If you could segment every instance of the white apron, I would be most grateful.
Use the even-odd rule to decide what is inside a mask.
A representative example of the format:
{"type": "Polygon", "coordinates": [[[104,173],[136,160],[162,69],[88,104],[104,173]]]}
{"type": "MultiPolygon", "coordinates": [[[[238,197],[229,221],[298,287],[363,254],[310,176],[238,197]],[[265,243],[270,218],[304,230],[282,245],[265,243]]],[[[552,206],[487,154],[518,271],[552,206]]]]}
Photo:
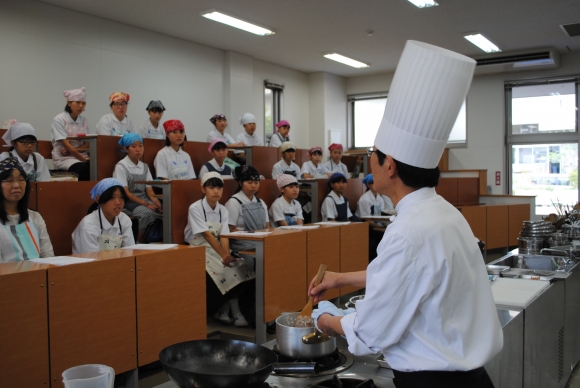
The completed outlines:
{"type": "MultiPolygon", "coordinates": [[[[122,234],[120,235],[114,235],[101,233],[99,237],[98,241],[99,247],[99,251],[104,251],[116,249],[121,248],[122,244],[123,238],[122,234]]],[[[100,224],[101,228],[101,232],[103,231],[102,225],[101,212],[102,211],[98,210],[100,224]]],[[[117,217],[119,229],[121,233],[122,233],[122,230],[119,218],[117,217]]]]}
{"type": "MultiPolygon", "coordinates": [[[[61,141],[53,141],[53,151],[52,149],[53,162],[56,168],[67,171],[74,164],[81,162],[83,162],[74,156],[61,154],[61,150],[64,148],[61,141]]],[[[76,137],[79,135],[88,135],[88,120],[83,120],[84,125],[82,126],[76,123],[77,122],[69,123],[66,119],[66,115],[62,113],[65,124],[65,129],[67,133],[67,137],[76,137]]],[[[73,140],[69,140],[69,143],[76,148],[81,147],[84,143],[83,141],[73,140]]],[[[82,156],[89,157],[89,152],[81,152],[82,156]]]]}
{"type": "MultiPolygon", "coordinates": [[[[255,273],[244,260],[240,259],[236,262],[234,267],[224,266],[222,259],[218,253],[216,252],[202,235],[197,235],[190,243],[190,245],[206,247],[206,270],[222,294],[225,294],[239,284],[245,281],[250,280],[255,278],[255,273]]],[[[216,239],[219,244],[219,232],[222,226],[221,223],[212,222],[208,222],[206,216],[206,224],[210,232],[216,239]]]]}

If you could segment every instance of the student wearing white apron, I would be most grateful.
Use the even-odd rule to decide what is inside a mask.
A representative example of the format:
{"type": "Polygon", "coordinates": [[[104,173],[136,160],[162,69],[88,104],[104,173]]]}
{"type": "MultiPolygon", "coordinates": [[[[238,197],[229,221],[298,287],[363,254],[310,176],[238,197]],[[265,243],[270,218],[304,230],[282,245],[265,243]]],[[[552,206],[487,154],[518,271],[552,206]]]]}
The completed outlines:
{"type": "Polygon", "coordinates": [[[206,246],[206,290],[208,311],[212,314],[216,311],[214,317],[223,323],[238,326],[247,326],[248,323],[240,310],[238,297],[245,288],[252,283],[248,282],[255,278],[255,273],[244,260],[230,253],[228,238],[220,236],[229,232],[227,209],[218,202],[223,192],[223,178],[218,172],[209,172],[202,177],[201,185],[204,198],[195,202],[189,207],[188,218],[188,223],[185,230],[185,241],[194,246],[206,246]]]}
{"type": "Polygon", "coordinates": [[[81,253],[103,251],[134,245],[135,243],[132,231],[132,223],[130,218],[122,212],[124,205],[127,200],[127,195],[122,183],[113,178],[106,178],[97,183],[90,193],[91,197],[94,201],[89,210],[89,214],[83,218],[72,234],[72,254],[81,253]]]}
{"type": "Polygon", "coordinates": [[[130,96],[128,93],[120,92],[114,92],[109,97],[111,113],[103,115],[97,124],[97,135],[121,136],[127,133],[137,133],[137,128],[133,121],[126,116],[130,96]]]}
{"type": "Polygon", "coordinates": [[[324,164],[330,173],[339,172],[348,177],[348,170],[345,164],[341,163],[341,159],[343,152],[343,147],[341,144],[333,143],[327,148],[330,152],[330,157],[331,159],[324,164]]]}
{"type": "Polygon", "coordinates": [[[162,148],[157,154],[154,163],[157,178],[164,180],[183,180],[196,179],[196,177],[190,155],[183,150],[184,143],[187,139],[183,123],[179,120],[169,120],[162,124],[166,135],[165,140],[166,147],[162,148]]]}
{"type": "Polygon", "coordinates": [[[52,153],[52,158],[55,168],[61,170],[77,173],[80,181],[90,181],[89,152],[89,144],[79,140],[67,140],[67,137],[82,137],[89,134],[89,126],[88,121],[80,114],[86,109],[86,97],[85,88],[83,88],[66,91],[63,93],[67,101],[64,112],[57,115],[53,120],[51,129],[52,153]]]}
{"type": "Polygon", "coordinates": [[[342,195],[346,188],[347,184],[347,180],[345,176],[340,173],[334,173],[327,182],[327,186],[332,190],[330,192],[324,200],[321,206],[322,221],[337,221],[341,222],[352,221],[359,221],[358,217],[352,215],[349,206],[347,198],[342,195]]]}
{"type": "MultiPolygon", "coordinates": [[[[229,224],[231,232],[240,231],[251,231],[270,228],[267,206],[257,195],[260,184],[260,176],[257,170],[253,166],[245,165],[236,168],[236,176],[239,184],[238,191],[227,201],[225,206],[229,214],[229,224]]],[[[237,252],[241,250],[251,250],[255,249],[255,243],[249,241],[230,239],[230,246],[233,252],[237,252]]],[[[244,256],[248,261],[253,269],[254,267],[255,258],[250,256],[244,256]]]]}
{"type": "Polygon", "coordinates": [[[44,220],[39,213],[28,209],[28,201],[30,193],[30,183],[18,160],[12,157],[8,157],[0,162],[0,263],[6,263],[54,256],[53,248],[49,238],[44,220]]]}
{"type": "Polygon", "coordinates": [[[296,147],[292,142],[286,141],[279,148],[282,156],[281,160],[274,164],[272,171],[272,178],[275,179],[282,174],[288,174],[298,178],[301,174],[300,167],[295,163],[294,163],[296,147]]]}
{"type": "MultiPolygon", "coordinates": [[[[250,113],[246,113],[238,120],[243,127],[243,131],[238,135],[236,139],[238,143],[243,143],[247,146],[264,146],[264,141],[260,136],[256,134],[256,119],[254,115],[250,113]]],[[[245,151],[238,151],[234,150],[235,155],[240,158],[245,158],[245,151]]]]}
{"type": "Polygon", "coordinates": [[[289,134],[290,128],[290,124],[287,120],[282,120],[276,124],[277,131],[273,134],[269,142],[269,146],[274,147],[280,147],[282,143],[290,141],[289,134]]]}
{"type": "Polygon", "coordinates": [[[269,214],[272,226],[276,227],[283,226],[302,225],[304,217],[303,217],[301,204],[296,199],[299,193],[299,186],[296,177],[286,174],[281,174],[276,178],[278,187],[282,194],[281,196],[272,203],[269,214]]]}
{"type": "Polygon", "coordinates": [[[152,100],[149,104],[146,109],[150,117],[143,125],[139,128],[138,133],[144,138],[165,139],[165,132],[163,128],[160,123],[160,121],[164,113],[165,109],[161,101],[157,100],[152,100]]]}
{"type": "Polygon", "coordinates": [[[308,152],[308,156],[310,157],[310,161],[305,162],[302,166],[301,170],[301,174],[302,178],[330,178],[331,174],[327,168],[322,162],[322,151],[321,147],[316,146],[311,148],[308,152]]]}
{"type": "MultiPolygon", "coordinates": [[[[357,217],[362,218],[366,216],[380,216],[386,207],[383,196],[376,192],[374,188],[373,174],[368,174],[362,181],[368,189],[359,199],[357,203],[357,209],[355,213],[357,217]]],[[[369,220],[365,221],[369,223],[369,262],[373,260],[376,256],[376,251],[379,243],[383,236],[383,232],[375,230],[374,228],[382,228],[386,226],[381,223],[369,220]]]]}
{"type": "Polygon", "coordinates": [[[8,151],[0,154],[0,161],[13,156],[17,159],[31,182],[50,181],[50,173],[46,164],[43,156],[38,153],[33,151],[37,143],[36,133],[33,127],[29,124],[15,122],[2,137],[6,144],[4,147],[10,147],[8,151]]]}

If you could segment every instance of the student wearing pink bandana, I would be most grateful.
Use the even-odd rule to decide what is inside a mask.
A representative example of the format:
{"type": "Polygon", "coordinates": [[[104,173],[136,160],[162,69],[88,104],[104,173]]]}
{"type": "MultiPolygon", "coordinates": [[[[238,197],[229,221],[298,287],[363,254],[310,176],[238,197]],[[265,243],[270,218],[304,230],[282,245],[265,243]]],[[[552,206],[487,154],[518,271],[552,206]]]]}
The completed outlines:
{"type": "Polygon", "coordinates": [[[332,173],[338,172],[348,177],[348,170],[345,164],[341,163],[341,159],[343,152],[343,147],[341,144],[333,143],[327,148],[330,152],[330,160],[324,164],[328,170],[332,173]]]}
{"type": "Polygon", "coordinates": [[[301,173],[303,178],[328,178],[332,175],[324,164],[322,164],[322,148],[317,146],[311,148],[308,152],[308,156],[310,157],[310,161],[305,162],[302,166],[301,173]]]}
{"type": "Polygon", "coordinates": [[[156,177],[163,180],[181,180],[196,179],[196,175],[194,171],[190,155],[183,150],[184,142],[186,139],[184,124],[179,120],[169,120],[163,123],[163,127],[166,135],[165,142],[166,146],[158,152],[154,162],[156,173],[156,177]]]}
{"type": "Polygon", "coordinates": [[[137,133],[137,129],[132,120],[128,118],[126,114],[130,97],[129,93],[119,92],[114,92],[109,97],[111,113],[102,116],[97,125],[97,135],[121,136],[127,133],[137,133]]]}

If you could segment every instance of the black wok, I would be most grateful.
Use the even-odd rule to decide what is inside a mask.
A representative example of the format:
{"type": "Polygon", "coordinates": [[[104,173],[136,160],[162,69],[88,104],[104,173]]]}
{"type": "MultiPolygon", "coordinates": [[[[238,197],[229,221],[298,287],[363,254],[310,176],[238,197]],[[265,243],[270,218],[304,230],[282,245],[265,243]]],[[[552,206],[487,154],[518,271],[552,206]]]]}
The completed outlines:
{"type": "Polygon", "coordinates": [[[292,373],[318,373],[318,365],[314,363],[295,363],[277,364],[277,355],[271,350],[253,343],[233,340],[214,339],[190,341],[174,344],[162,350],[159,357],[165,371],[172,380],[181,388],[203,388],[210,387],[221,388],[244,387],[248,388],[259,387],[273,371],[292,373]]]}

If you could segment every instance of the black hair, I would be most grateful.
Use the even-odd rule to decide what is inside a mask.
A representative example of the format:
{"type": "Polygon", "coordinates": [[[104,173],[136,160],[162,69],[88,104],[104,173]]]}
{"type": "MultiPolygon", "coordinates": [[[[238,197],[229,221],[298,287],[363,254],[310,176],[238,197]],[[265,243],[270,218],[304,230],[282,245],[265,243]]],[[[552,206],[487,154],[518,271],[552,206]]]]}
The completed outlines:
{"type": "Polygon", "coordinates": [[[65,104],[65,109],[64,107],[65,112],[70,113],[68,114],[72,113],[72,110],[68,104],[68,102],[66,106],[65,104]]]}
{"type": "Polygon", "coordinates": [[[160,113],[164,112],[164,110],[158,107],[153,107],[153,108],[148,110],[149,112],[160,113]]]}
{"type": "Polygon", "coordinates": [[[337,177],[333,180],[334,179],[329,179],[327,183],[327,185],[331,190],[333,184],[339,182],[347,183],[347,180],[345,176],[341,175],[342,176],[337,177]]]}
{"type": "Polygon", "coordinates": [[[106,203],[112,199],[114,194],[117,189],[119,189],[122,197],[125,202],[128,202],[129,200],[128,196],[123,186],[116,185],[111,187],[106,190],[99,196],[98,201],[93,202],[90,207],[87,214],[91,213],[95,210],[101,205],[106,203]]]}
{"type": "Polygon", "coordinates": [[[281,188],[284,188],[292,186],[297,186],[298,188],[299,184],[298,182],[293,182],[291,183],[286,185],[281,188]]]}
{"type": "Polygon", "coordinates": [[[316,155],[317,154],[322,155],[322,152],[318,150],[316,150],[312,152],[311,151],[310,156],[316,155]]]}
{"type": "MultiPolygon", "coordinates": [[[[397,169],[397,174],[405,186],[415,189],[419,189],[424,187],[428,187],[432,188],[437,186],[439,181],[440,173],[439,167],[428,169],[412,166],[393,159],[397,169]]],[[[386,159],[386,155],[377,149],[376,152],[378,159],[379,165],[382,166],[386,159]]]]}
{"type": "MultiPolygon", "coordinates": [[[[25,190],[24,195],[19,201],[17,205],[17,210],[20,216],[19,223],[25,222],[29,220],[28,207],[29,198],[31,189],[30,182],[25,173],[23,176],[26,178],[26,186],[25,190]]],[[[8,215],[4,206],[4,199],[3,190],[0,190],[0,220],[4,225],[8,220],[8,215]]],[[[3,172],[0,176],[0,181],[6,180],[11,174],[14,169],[3,172]]],[[[22,171],[19,172],[22,173],[22,171]]]]}
{"type": "MultiPolygon", "coordinates": [[[[169,139],[166,135],[165,141],[165,145],[167,146],[170,146],[171,144],[169,139]]],[[[185,141],[187,141],[187,137],[185,134],[184,138],[184,142],[181,144],[180,145],[181,148],[184,149],[185,141]]]]}
{"type": "Polygon", "coordinates": [[[204,183],[203,187],[224,187],[224,183],[223,180],[214,177],[209,179],[204,183]]]}
{"type": "Polygon", "coordinates": [[[223,142],[219,141],[221,142],[217,142],[212,148],[212,153],[215,150],[227,149],[227,145],[223,142]]]}

